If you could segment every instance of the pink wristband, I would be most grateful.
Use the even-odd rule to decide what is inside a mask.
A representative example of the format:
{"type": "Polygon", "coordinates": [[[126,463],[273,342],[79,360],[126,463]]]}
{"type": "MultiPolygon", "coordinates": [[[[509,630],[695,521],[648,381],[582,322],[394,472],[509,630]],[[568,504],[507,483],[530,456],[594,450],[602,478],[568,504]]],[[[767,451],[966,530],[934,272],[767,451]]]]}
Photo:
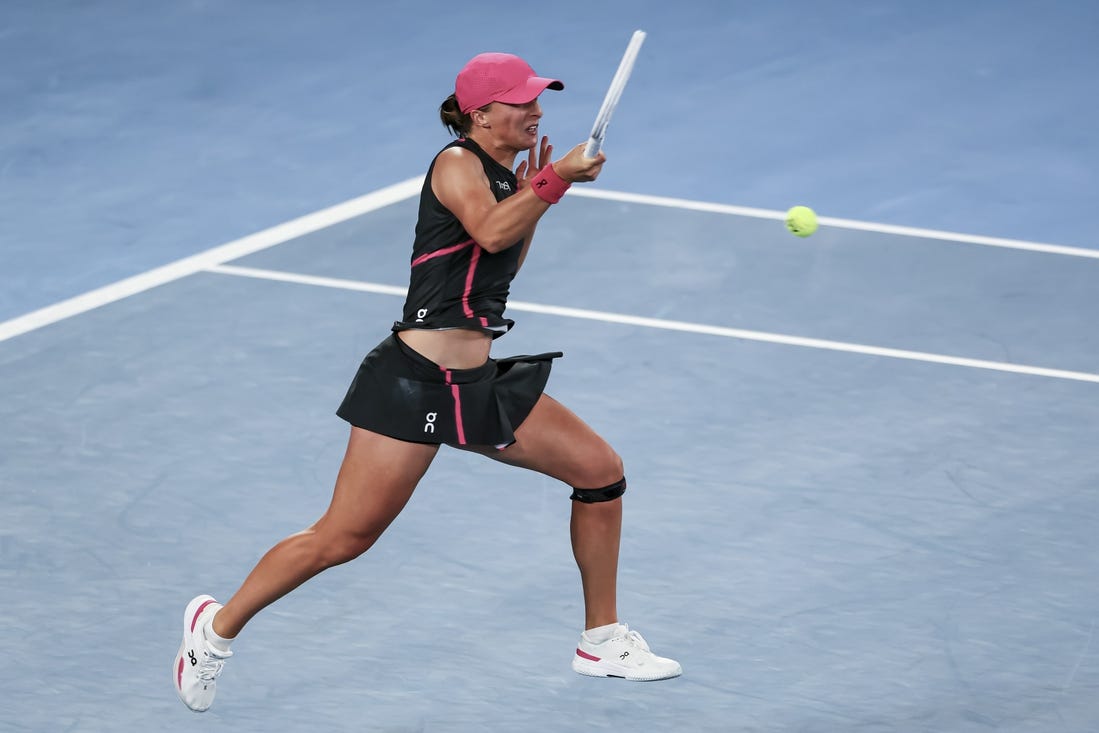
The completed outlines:
{"type": "Polygon", "coordinates": [[[541,169],[531,182],[531,188],[538,197],[551,204],[559,202],[571,184],[560,177],[556,172],[551,163],[541,169]]]}

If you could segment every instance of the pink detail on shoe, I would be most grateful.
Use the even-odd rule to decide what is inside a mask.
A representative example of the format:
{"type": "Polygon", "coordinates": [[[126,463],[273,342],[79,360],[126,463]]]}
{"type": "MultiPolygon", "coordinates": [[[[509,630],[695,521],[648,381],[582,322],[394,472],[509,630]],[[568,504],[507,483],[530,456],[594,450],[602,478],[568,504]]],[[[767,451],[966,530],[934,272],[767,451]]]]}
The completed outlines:
{"type": "Polygon", "coordinates": [[[589,654],[585,652],[579,648],[576,649],[576,654],[581,657],[588,660],[597,662],[602,660],[600,658],[589,654]]]}
{"type": "Polygon", "coordinates": [[[190,629],[193,634],[198,619],[201,615],[204,610],[211,604],[216,603],[216,601],[212,600],[208,600],[201,605],[197,610],[192,620],[190,629]]]}
{"type": "Polygon", "coordinates": [[[177,671],[177,689],[181,689],[182,673],[184,669],[184,661],[182,655],[179,660],[177,671]]]}

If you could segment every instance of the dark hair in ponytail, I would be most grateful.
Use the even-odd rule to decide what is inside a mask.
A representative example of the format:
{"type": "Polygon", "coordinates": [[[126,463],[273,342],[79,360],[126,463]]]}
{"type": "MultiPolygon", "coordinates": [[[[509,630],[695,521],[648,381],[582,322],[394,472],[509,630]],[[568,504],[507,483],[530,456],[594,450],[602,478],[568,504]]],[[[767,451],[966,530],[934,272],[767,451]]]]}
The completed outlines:
{"type": "Polygon", "coordinates": [[[455,95],[451,94],[440,105],[439,112],[442,124],[450,130],[456,137],[463,137],[470,131],[472,124],[471,117],[467,114],[462,112],[455,95]]]}

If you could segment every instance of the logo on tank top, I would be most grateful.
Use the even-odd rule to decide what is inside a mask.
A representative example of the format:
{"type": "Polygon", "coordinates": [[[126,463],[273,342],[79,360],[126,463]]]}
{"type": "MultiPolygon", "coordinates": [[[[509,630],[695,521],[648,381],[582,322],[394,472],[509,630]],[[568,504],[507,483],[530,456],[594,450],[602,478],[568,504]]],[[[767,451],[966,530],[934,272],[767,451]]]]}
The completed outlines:
{"type": "Polygon", "coordinates": [[[435,430],[435,422],[437,418],[437,412],[428,412],[425,417],[425,421],[424,432],[434,434],[435,430]]]}
{"type": "Polygon", "coordinates": [[[417,315],[416,322],[422,322],[428,313],[428,309],[422,308],[417,311],[417,315]]]}
{"type": "Polygon", "coordinates": [[[496,181],[496,184],[499,189],[507,191],[511,191],[512,190],[509,182],[505,181],[496,181]]]}

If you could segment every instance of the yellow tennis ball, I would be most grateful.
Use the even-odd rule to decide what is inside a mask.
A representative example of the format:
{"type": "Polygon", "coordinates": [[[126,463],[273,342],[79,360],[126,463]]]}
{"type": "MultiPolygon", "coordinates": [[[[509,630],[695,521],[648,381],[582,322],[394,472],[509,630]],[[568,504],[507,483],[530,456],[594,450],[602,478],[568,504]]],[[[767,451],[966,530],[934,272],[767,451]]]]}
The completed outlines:
{"type": "Polygon", "coordinates": [[[792,233],[800,237],[807,237],[814,233],[818,227],[818,223],[816,214],[811,208],[799,205],[791,208],[787,211],[785,221],[786,228],[792,233]]]}

